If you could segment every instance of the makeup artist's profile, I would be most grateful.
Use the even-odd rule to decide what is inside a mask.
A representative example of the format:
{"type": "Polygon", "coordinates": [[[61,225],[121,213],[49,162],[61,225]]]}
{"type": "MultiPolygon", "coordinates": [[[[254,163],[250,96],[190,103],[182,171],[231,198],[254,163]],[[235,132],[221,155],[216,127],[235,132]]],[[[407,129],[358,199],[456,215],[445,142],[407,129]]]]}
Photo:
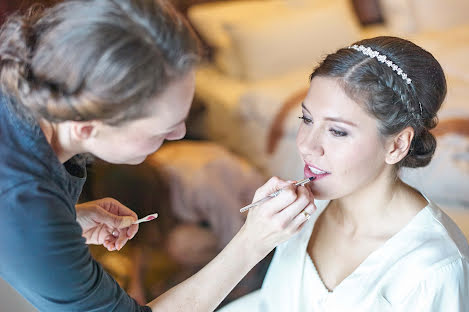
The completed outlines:
{"type": "Polygon", "coordinates": [[[140,164],[150,154],[158,150],[164,141],[181,139],[185,134],[185,122],[194,94],[194,68],[200,56],[200,46],[193,32],[184,19],[166,0],[73,0],[60,3],[50,8],[11,16],[1,27],[0,38],[0,276],[40,311],[127,311],[213,311],[248,271],[278,245],[299,231],[315,208],[312,195],[307,188],[274,177],[258,189],[253,201],[263,198],[279,189],[284,189],[277,197],[249,210],[245,224],[223,251],[199,272],[144,306],[138,305],[90,255],[87,244],[102,245],[111,251],[121,249],[138,231],[137,214],[111,197],[77,205],[77,201],[86,178],[85,154],[91,154],[108,162],[119,164],[140,164]]]}

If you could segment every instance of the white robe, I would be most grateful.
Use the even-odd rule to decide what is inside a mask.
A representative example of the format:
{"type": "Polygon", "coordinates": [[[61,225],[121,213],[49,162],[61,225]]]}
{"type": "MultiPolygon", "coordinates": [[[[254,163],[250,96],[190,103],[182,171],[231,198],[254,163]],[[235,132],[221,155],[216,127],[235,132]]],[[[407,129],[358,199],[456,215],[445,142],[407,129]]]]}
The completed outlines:
{"type": "Polygon", "coordinates": [[[346,278],[330,293],[323,284],[306,250],[315,222],[329,201],[317,201],[318,209],[301,232],[277,248],[261,289],[242,298],[221,309],[224,312],[270,312],[361,311],[420,311],[469,312],[469,246],[466,239],[454,222],[432,202],[417,214],[405,227],[368,256],[351,275],[346,278]]]}

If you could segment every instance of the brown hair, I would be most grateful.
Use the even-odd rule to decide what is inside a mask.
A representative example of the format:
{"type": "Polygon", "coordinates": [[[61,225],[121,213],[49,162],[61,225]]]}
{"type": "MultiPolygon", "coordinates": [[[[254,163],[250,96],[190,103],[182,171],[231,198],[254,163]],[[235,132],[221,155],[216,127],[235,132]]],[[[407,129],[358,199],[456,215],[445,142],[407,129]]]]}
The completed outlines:
{"type": "Polygon", "coordinates": [[[197,61],[200,53],[200,45],[184,18],[164,0],[71,0],[44,10],[31,10],[25,16],[15,15],[9,18],[0,31],[0,84],[3,92],[14,99],[15,103],[33,116],[56,122],[71,120],[103,120],[111,125],[145,116],[148,99],[157,95],[170,83],[190,71],[197,61]]]}

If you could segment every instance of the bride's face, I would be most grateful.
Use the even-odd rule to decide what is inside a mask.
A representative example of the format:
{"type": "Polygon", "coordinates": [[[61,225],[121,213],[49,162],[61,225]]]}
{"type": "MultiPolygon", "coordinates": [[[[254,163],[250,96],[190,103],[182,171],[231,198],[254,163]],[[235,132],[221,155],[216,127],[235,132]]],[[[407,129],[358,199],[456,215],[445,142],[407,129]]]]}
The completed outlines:
{"type": "Polygon", "coordinates": [[[304,172],[306,177],[315,176],[316,180],[308,185],[317,199],[333,199],[346,196],[365,187],[374,181],[383,171],[386,165],[385,160],[385,145],[378,131],[378,120],[366,113],[361,106],[347,96],[335,79],[323,77],[315,77],[312,81],[307,95],[302,105],[303,115],[303,120],[297,135],[297,146],[300,154],[305,164],[304,172]]]}

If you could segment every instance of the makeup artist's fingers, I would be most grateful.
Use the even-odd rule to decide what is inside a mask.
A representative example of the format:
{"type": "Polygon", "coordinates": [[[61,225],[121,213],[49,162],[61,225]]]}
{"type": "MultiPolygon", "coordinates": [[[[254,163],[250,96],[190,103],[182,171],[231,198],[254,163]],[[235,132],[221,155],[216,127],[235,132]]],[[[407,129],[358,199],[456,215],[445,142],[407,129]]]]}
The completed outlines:
{"type": "Polygon", "coordinates": [[[305,218],[303,222],[302,220],[302,222],[295,230],[295,227],[292,231],[293,233],[297,233],[300,232],[307,223],[308,219],[309,221],[309,216],[308,218],[305,218]]]}
{"type": "Polygon", "coordinates": [[[119,237],[116,238],[115,246],[117,250],[119,250],[125,245],[128,240],[128,238],[126,234],[126,231],[120,231],[119,233],[119,237]]]}
{"type": "Polygon", "coordinates": [[[107,234],[106,227],[105,225],[101,224],[93,228],[84,233],[88,241],[93,244],[98,244],[102,241],[103,241],[107,234]]]}
{"type": "Polygon", "coordinates": [[[297,188],[294,184],[287,184],[279,195],[254,208],[254,209],[261,210],[268,215],[273,215],[283,210],[287,207],[294,203],[298,199],[297,188]]]}
{"type": "Polygon", "coordinates": [[[138,225],[133,225],[127,228],[110,230],[109,229],[110,233],[103,244],[107,249],[111,251],[114,250],[119,250],[126,244],[128,240],[132,239],[134,237],[138,230],[138,225]]]}
{"type": "Polygon", "coordinates": [[[126,228],[131,226],[138,218],[136,213],[118,201],[112,198],[104,198],[88,203],[95,205],[95,218],[101,223],[107,224],[108,226],[113,227],[120,229],[126,228]]]}
{"type": "Polygon", "coordinates": [[[313,200],[312,196],[310,196],[309,191],[303,186],[298,186],[296,190],[296,198],[294,202],[277,213],[273,218],[279,218],[283,224],[289,224],[292,220],[306,208],[313,200]]]}
{"type": "Polygon", "coordinates": [[[110,251],[118,250],[117,245],[118,247],[118,241],[120,237],[122,237],[123,233],[122,235],[122,230],[113,229],[115,230],[110,229],[109,232],[109,234],[106,238],[104,242],[102,243],[104,247],[105,247],[110,251]]]}
{"type": "Polygon", "coordinates": [[[113,198],[107,197],[108,198],[103,198],[95,201],[96,203],[104,209],[113,214],[119,216],[130,216],[137,220],[138,218],[137,214],[129,208],[117,200],[113,198]]]}
{"type": "Polygon", "coordinates": [[[116,249],[115,246],[115,241],[116,239],[112,236],[110,236],[104,241],[103,246],[109,251],[114,251],[116,249]]]}
{"type": "Polygon", "coordinates": [[[281,189],[283,190],[279,195],[273,198],[268,199],[263,203],[256,207],[251,208],[251,211],[256,211],[255,214],[259,214],[265,217],[269,217],[281,210],[285,207],[291,204],[296,198],[296,187],[290,182],[282,180],[276,177],[272,177],[261,187],[257,190],[255,195],[253,201],[254,202],[267,197],[269,195],[281,189]]]}
{"type": "Polygon", "coordinates": [[[292,184],[285,181],[284,181],[275,176],[271,178],[263,185],[264,186],[259,187],[255,193],[252,203],[259,200],[290,184],[292,184]]]}
{"type": "Polygon", "coordinates": [[[312,214],[316,209],[315,205],[311,203],[309,205],[298,214],[295,216],[293,220],[289,223],[288,228],[292,233],[299,231],[302,227],[309,219],[312,214]]]}
{"type": "Polygon", "coordinates": [[[138,232],[139,226],[138,224],[134,224],[130,226],[127,230],[127,237],[130,239],[132,239],[136,234],[138,232]]]}

